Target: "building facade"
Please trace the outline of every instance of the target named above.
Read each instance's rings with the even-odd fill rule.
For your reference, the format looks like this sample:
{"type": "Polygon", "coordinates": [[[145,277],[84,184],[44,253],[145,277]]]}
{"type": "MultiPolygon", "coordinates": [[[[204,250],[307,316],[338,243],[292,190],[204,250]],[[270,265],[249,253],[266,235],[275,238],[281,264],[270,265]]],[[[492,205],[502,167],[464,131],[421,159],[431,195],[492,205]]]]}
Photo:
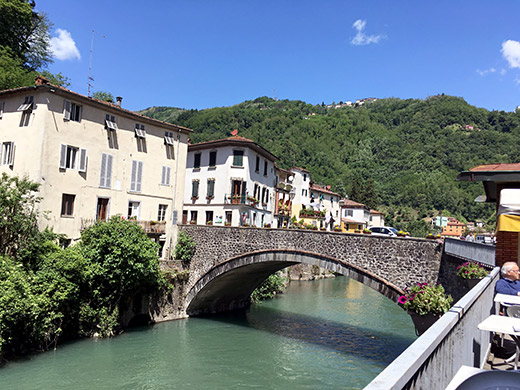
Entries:
{"type": "Polygon", "coordinates": [[[341,227],[342,231],[347,232],[351,232],[360,231],[368,227],[368,225],[370,218],[370,209],[365,205],[354,201],[349,199],[344,199],[340,201],[341,215],[341,227]]]}
{"type": "Polygon", "coordinates": [[[137,220],[149,235],[162,245],[161,257],[169,257],[170,242],[176,238],[176,218],[182,210],[188,137],[192,130],[142,116],[122,108],[118,105],[96,100],[48,83],[46,79],[38,76],[35,86],[0,91],[0,171],[12,176],[26,176],[31,180],[40,184],[40,211],[47,216],[40,219],[40,229],[50,225],[56,233],[63,233],[73,240],[78,239],[82,230],[97,221],[102,221],[115,215],[137,220]]]}
{"type": "Polygon", "coordinates": [[[239,136],[234,136],[229,138],[189,145],[188,150],[187,166],[182,223],[230,226],[251,226],[258,227],[271,226],[274,220],[274,206],[276,179],[275,165],[276,157],[253,141],[239,136]]]}

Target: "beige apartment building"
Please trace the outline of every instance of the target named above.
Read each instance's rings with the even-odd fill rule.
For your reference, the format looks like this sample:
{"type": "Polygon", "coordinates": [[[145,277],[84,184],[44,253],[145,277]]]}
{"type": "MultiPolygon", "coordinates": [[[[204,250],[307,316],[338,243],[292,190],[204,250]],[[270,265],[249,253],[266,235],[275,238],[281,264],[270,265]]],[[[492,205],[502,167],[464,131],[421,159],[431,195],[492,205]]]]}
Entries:
{"type": "Polygon", "coordinates": [[[82,230],[95,222],[116,215],[137,220],[147,233],[162,245],[161,256],[169,257],[171,242],[176,240],[176,224],[182,210],[185,179],[188,137],[192,130],[142,116],[121,107],[121,99],[115,104],[100,101],[51,84],[45,78],[37,77],[35,86],[0,91],[0,172],[13,176],[26,176],[31,180],[40,184],[40,211],[46,215],[39,220],[40,228],[50,226],[58,233],[64,233],[73,241],[78,239],[82,230]]]}

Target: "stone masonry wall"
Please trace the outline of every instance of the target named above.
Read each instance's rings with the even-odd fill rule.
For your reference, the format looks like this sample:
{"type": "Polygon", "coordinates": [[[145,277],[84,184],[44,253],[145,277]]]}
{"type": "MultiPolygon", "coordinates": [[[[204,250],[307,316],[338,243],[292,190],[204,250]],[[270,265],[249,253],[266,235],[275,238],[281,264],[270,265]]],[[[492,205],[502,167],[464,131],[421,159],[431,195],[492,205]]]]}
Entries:
{"type": "Polygon", "coordinates": [[[205,274],[215,266],[231,258],[244,254],[258,251],[287,249],[316,254],[335,259],[342,263],[362,268],[393,284],[400,289],[417,282],[437,282],[443,246],[437,242],[423,239],[395,238],[366,235],[316,231],[226,227],[191,225],[184,225],[179,227],[195,240],[197,247],[196,252],[191,262],[189,279],[187,287],[188,290],[205,274]]]}

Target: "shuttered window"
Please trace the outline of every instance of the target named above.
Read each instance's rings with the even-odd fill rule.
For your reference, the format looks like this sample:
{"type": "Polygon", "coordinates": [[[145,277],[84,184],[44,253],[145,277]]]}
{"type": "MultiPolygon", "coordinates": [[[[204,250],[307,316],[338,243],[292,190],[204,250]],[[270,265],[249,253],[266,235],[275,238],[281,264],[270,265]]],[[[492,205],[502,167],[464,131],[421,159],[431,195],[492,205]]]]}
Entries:
{"type": "Polygon", "coordinates": [[[82,148],[78,148],[73,146],[62,144],[60,148],[60,158],[59,169],[75,169],[81,172],[86,172],[87,168],[87,150],[82,148]]]}
{"type": "Polygon", "coordinates": [[[111,188],[112,165],[113,163],[113,156],[109,154],[102,153],[101,159],[100,174],[100,181],[99,186],[102,188],[111,188]]]}
{"type": "Polygon", "coordinates": [[[115,116],[114,115],[106,114],[105,119],[105,127],[110,130],[114,130],[114,131],[118,129],[115,116]]]}
{"type": "Polygon", "coordinates": [[[215,179],[208,179],[207,184],[207,197],[210,198],[214,197],[215,179]]]}
{"type": "Polygon", "coordinates": [[[164,185],[169,186],[170,184],[171,167],[166,166],[162,166],[161,183],[161,185],[164,185]]]}
{"type": "Polygon", "coordinates": [[[14,154],[15,146],[14,142],[2,142],[4,143],[0,143],[0,165],[3,165],[12,166],[14,162],[14,154]]]}
{"type": "Polygon", "coordinates": [[[130,187],[130,191],[137,192],[141,192],[142,186],[142,180],[143,162],[141,161],[133,160],[132,162],[131,183],[130,187]]]}

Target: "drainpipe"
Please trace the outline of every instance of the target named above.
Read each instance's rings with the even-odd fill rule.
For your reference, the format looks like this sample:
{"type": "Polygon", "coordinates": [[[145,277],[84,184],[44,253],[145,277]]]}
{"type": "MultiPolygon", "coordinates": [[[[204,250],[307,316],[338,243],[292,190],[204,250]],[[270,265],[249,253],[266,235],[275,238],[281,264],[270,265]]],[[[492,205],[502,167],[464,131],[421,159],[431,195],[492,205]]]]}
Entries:
{"type": "MultiPolygon", "coordinates": [[[[168,239],[169,244],[168,259],[170,258],[174,251],[175,244],[177,236],[177,234],[173,234],[174,226],[174,217],[176,196],[175,196],[177,189],[177,184],[179,161],[180,137],[180,131],[178,131],[177,136],[177,147],[176,156],[176,163],[174,179],[174,186],[172,200],[172,205],[171,216],[172,214],[171,225],[169,235],[169,241],[168,239]]],[[[179,217],[177,214],[177,221],[179,217]]],[[[182,206],[181,211],[182,213],[182,206]]]]}

